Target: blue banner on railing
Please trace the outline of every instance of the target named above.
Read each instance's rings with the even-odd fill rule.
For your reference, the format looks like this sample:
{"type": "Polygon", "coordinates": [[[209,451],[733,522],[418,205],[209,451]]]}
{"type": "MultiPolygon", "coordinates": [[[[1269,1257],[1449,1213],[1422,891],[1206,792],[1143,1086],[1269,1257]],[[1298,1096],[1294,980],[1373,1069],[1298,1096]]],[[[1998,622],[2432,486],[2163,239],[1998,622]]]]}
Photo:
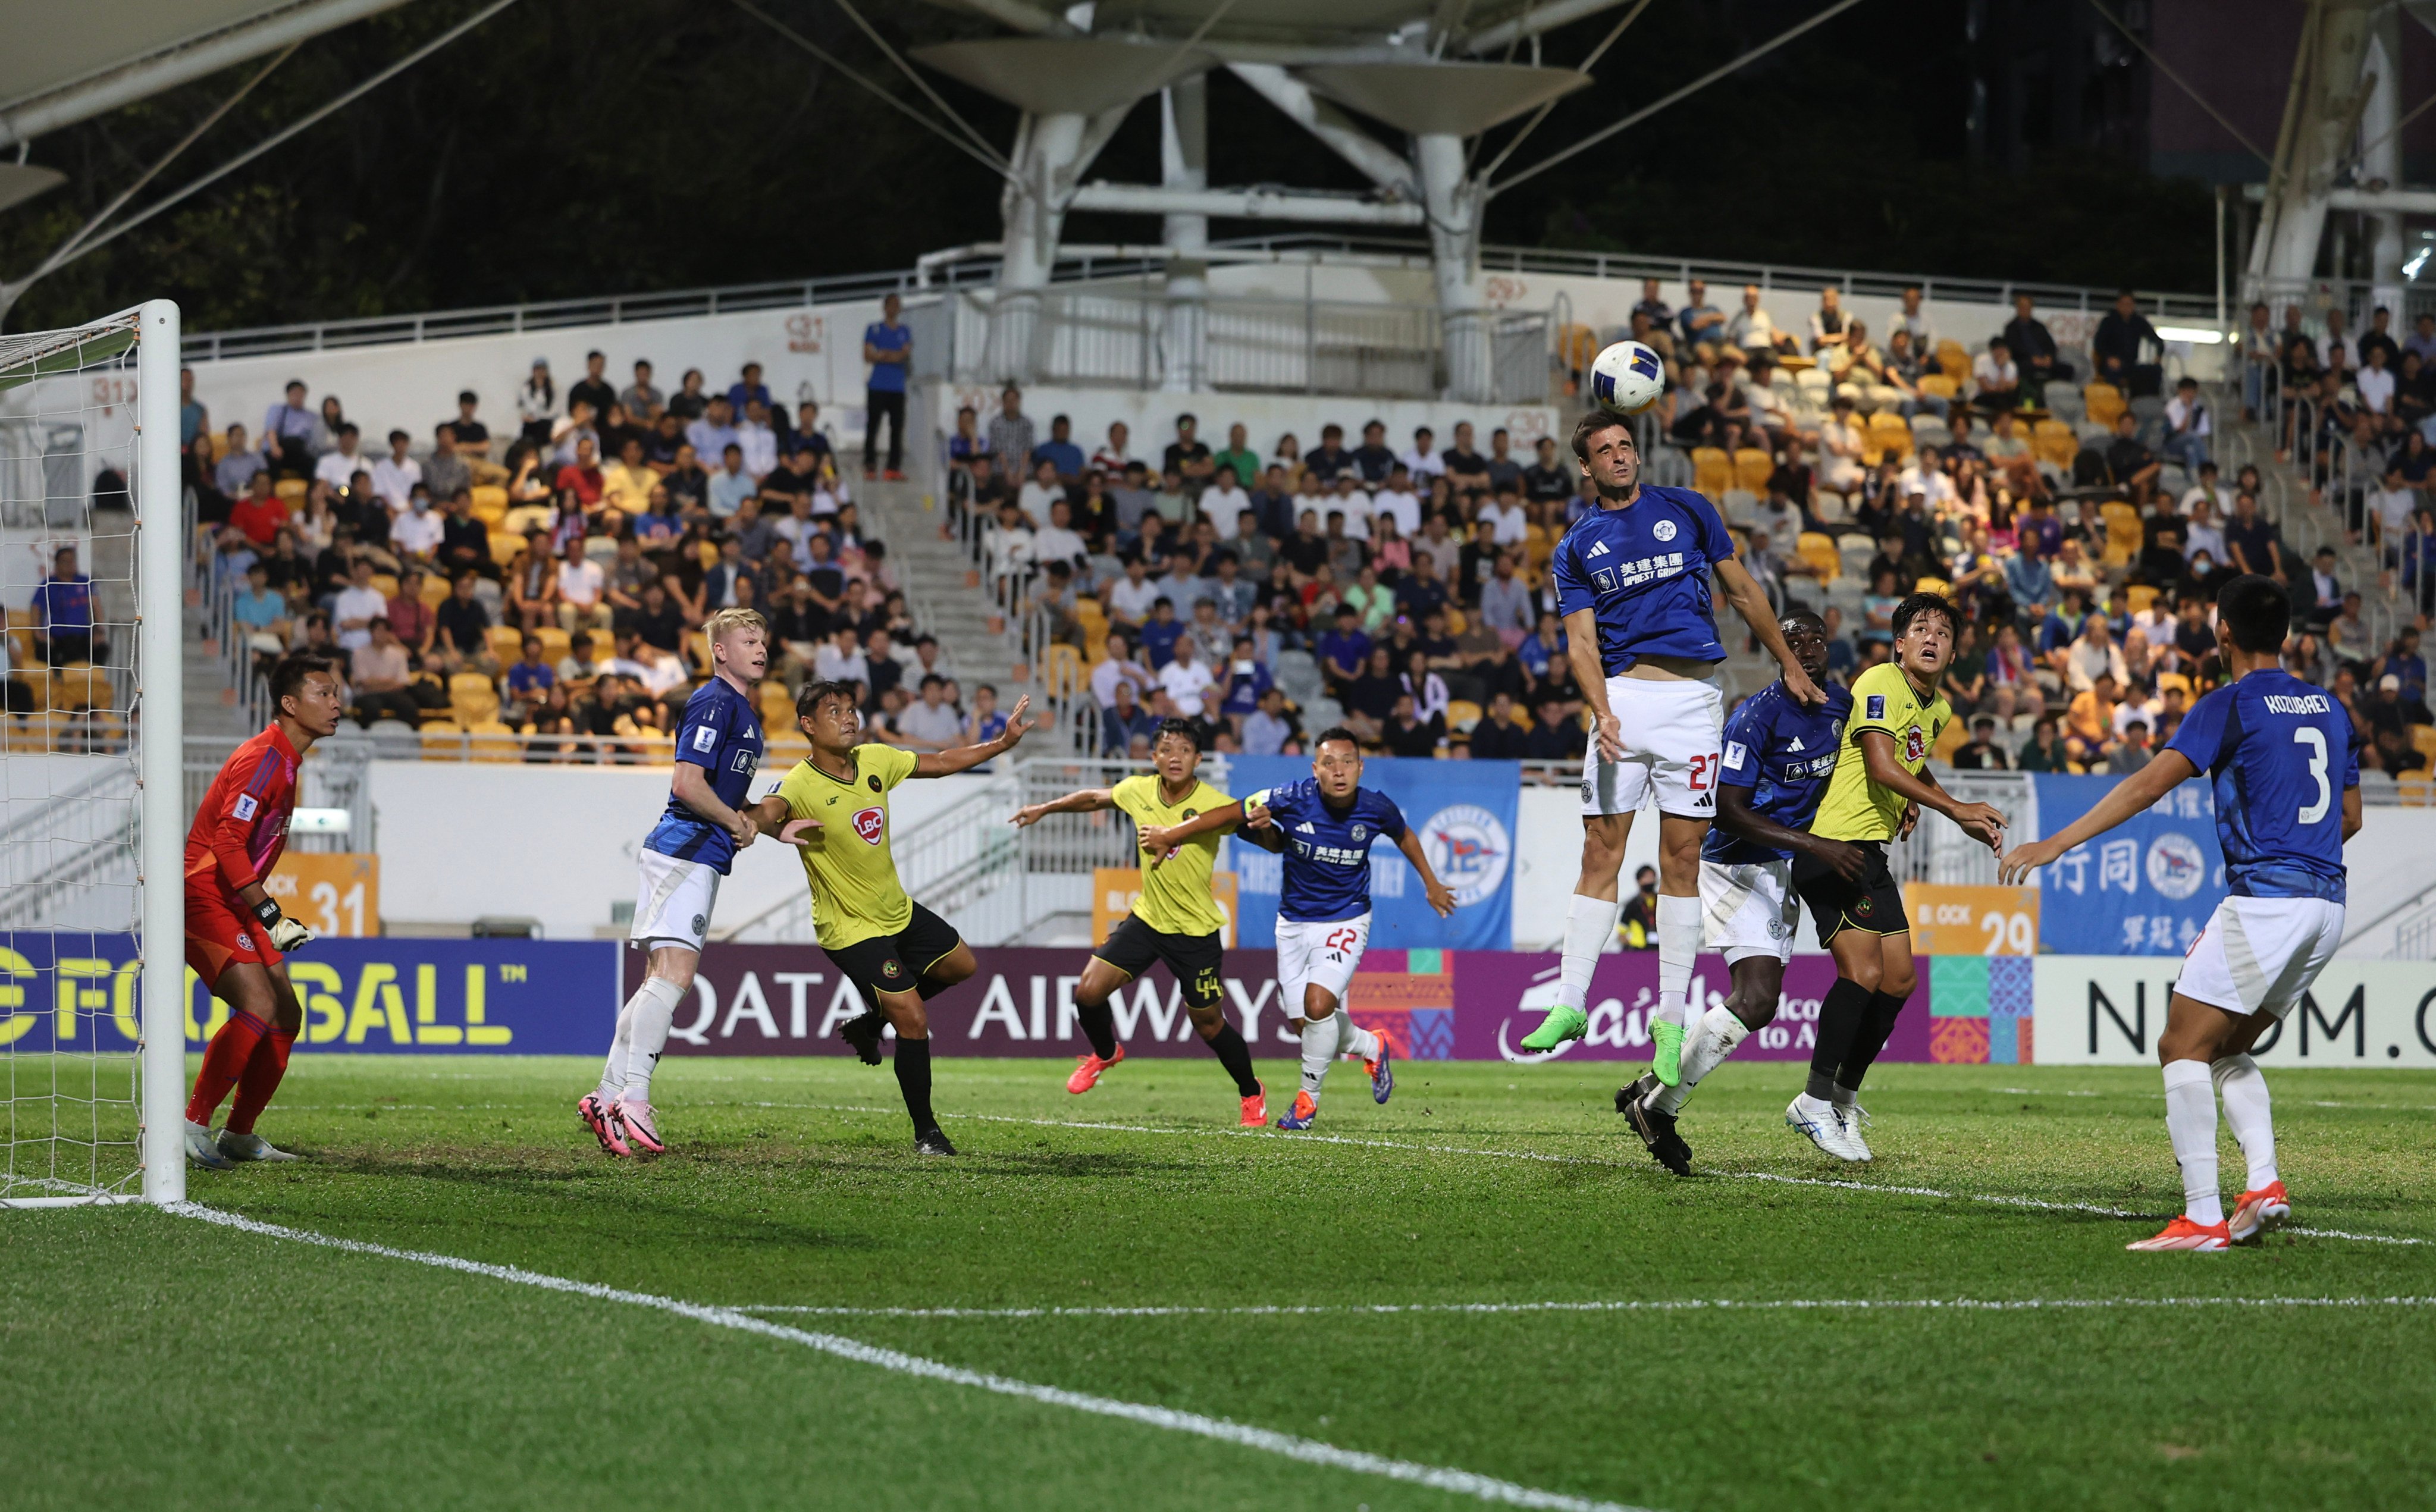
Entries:
{"type": "MultiPolygon", "coordinates": [[[[2180,784],[2149,808],[2113,830],[2075,847],[2041,870],[2041,947],[2047,952],[2073,955],[2180,955],[2201,932],[2227,890],[2210,786],[2197,778],[2180,784]]],[[[2118,785],[2112,775],[2036,775],[2041,832],[2054,834],[2079,818],[2118,785]]]]}
{"type": "MultiPolygon", "coordinates": [[[[618,1006],[618,950],[611,943],[503,939],[327,938],[315,941],[287,963],[304,1017],[298,1051],[440,1053],[595,1053],[606,1046],[618,1006]]],[[[128,1051],[136,1044],[141,1012],[137,943],[133,935],[26,930],[0,934],[0,1048],[24,1054],[53,1050],[128,1051]]],[[[225,1019],[227,1010],[189,969],[186,974],[185,1036],[189,1049],[200,1049],[225,1019]]]]}
{"type": "MultiPolygon", "coordinates": [[[[1417,874],[1391,843],[1378,843],[1372,851],[1373,947],[1381,948],[1505,949],[1511,946],[1513,869],[1521,770],[1515,762],[1370,758],[1365,762],[1363,783],[1394,802],[1421,839],[1424,853],[1460,905],[1453,917],[1441,920],[1429,909],[1417,874]]],[[[1241,913],[1237,943],[1247,947],[1273,948],[1282,862],[1278,857],[1230,839],[1221,862],[1237,873],[1241,913]]],[[[1238,796],[1311,776],[1309,757],[1230,757],[1229,788],[1238,796]]]]}

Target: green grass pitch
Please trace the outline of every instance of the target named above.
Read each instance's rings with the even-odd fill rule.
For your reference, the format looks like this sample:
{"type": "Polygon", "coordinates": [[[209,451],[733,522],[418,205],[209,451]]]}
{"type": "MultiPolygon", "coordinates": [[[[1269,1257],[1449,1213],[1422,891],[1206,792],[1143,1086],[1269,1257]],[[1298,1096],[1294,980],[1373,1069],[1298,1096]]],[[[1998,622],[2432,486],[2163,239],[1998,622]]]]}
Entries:
{"type": "MultiPolygon", "coordinates": [[[[1234,1100],[1214,1062],[1135,1060],[1084,1099],[1062,1092],[1062,1063],[941,1059],[936,1100],[962,1157],[915,1158],[890,1073],[844,1061],[669,1061],[654,1090],[675,1155],[615,1162],[583,1134],[570,1106],[597,1071],[591,1061],[350,1058],[300,1056],[262,1129],[310,1163],[193,1175],[195,1201],[267,1224],[696,1303],[1045,1387],[1227,1422],[1583,1502],[1652,1508],[2414,1507],[2436,1505],[2436,1074],[2272,1071],[2283,1163],[2302,1227],[2419,1243],[2292,1233],[2220,1257],[2127,1255],[2121,1245],[2180,1205],[2154,1069],[1883,1067],[1871,1080],[1873,1168],[1836,1170],[1781,1123],[1798,1068],[1729,1065],[1691,1103],[1684,1121],[1703,1175],[1666,1177],[1610,1109],[1616,1068],[1406,1064],[1393,1103],[1374,1107],[1356,1065],[1334,1070],[1316,1138],[1233,1131],[1234,1100]],[[2106,1303],[2008,1309],[1809,1307],[1454,1311],[1454,1304],[1923,1301],[2106,1303]],[[908,1315],[884,1309],[1203,1309],[1156,1314],[908,1315]],[[2207,1299],[2344,1298],[2358,1305],[2251,1307],[2207,1299]]],[[[905,1372],[650,1307],[123,1208],[0,1213],[0,1349],[11,1404],[0,1503],[11,1508],[719,1507],[1378,1509],[1483,1506],[1480,1496],[905,1372]]],[[[1295,1069],[1262,1066],[1280,1111],[1295,1069]]]]}

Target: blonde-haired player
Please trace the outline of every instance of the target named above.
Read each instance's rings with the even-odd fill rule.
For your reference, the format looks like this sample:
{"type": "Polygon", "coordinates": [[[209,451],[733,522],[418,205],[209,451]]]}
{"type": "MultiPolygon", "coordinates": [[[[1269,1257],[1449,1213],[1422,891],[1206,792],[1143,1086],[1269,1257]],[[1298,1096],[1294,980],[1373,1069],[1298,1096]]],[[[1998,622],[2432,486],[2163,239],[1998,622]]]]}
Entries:
{"type": "Polygon", "coordinates": [[[650,1101],[650,1081],[670,1034],[676,1007],[692,986],[719,887],[736,853],[751,843],[757,829],[742,810],[765,747],[751,692],[767,669],[769,626],[761,615],[750,609],[724,608],[706,621],[713,676],[688,699],[677,729],[674,775],[667,807],[638,853],[639,882],[629,942],[649,951],[646,978],[621,1009],[600,1085],[578,1103],[579,1113],[605,1150],[621,1156],[636,1149],[657,1154],[666,1149],[650,1101]]]}

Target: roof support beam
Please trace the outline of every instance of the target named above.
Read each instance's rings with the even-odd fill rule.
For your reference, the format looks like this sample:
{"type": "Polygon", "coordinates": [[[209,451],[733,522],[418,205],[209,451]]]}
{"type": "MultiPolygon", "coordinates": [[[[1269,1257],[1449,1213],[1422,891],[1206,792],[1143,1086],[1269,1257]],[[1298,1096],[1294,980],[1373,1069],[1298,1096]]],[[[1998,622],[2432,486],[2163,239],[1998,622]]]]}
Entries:
{"type": "Polygon", "coordinates": [[[1318,96],[1310,86],[1275,63],[1229,62],[1231,72],[1374,182],[1418,202],[1419,198],[1412,167],[1402,155],[1378,142],[1337,107],[1318,96]]]}
{"type": "Polygon", "coordinates": [[[1502,50],[1511,44],[1621,5],[1625,0],[1554,0],[1517,18],[1465,36],[1455,44],[1463,51],[1476,56],[1502,50]]]}
{"type": "Polygon", "coordinates": [[[404,0],[299,0],[268,13],[7,104],[0,108],[0,147],[17,146],[45,133],[398,6],[404,0]]]}
{"type": "Polygon", "coordinates": [[[1165,216],[1185,215],[1230,218],[1409,227],[1424,223],[1423,208],[1418,203],[1371,200],[1346,195],[1280,193],[1260,188],[1189,189],[1097,182],[1077,187],[1068,206],[1074,211],[1165,216]]]}

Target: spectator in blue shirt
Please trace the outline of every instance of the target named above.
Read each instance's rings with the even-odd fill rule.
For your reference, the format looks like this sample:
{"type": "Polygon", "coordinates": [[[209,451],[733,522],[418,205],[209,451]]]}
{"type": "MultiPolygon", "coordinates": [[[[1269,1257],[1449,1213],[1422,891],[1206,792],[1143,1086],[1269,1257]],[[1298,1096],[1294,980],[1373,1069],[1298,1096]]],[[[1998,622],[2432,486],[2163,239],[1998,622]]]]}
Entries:
{"type": "Polygon", "coordinates": [[[246,495],[252,477],[266,470],[269,465],[261,454],[250,447],[245,428],[240,425],[232,425],[227,428],[225,452],[213,469],[213,482],[232,502],[246,495]]]}
{"type": "Polygon", "coordinates": [[[1320,634],[1317,648],[1322,670],[1331,691],[1360,676],[1371,645],[1370,638],[1358,628],[1360,613],[1353,605],[1341,603],[1337,609],[1335,628],[1320,634]]]}
{"type": "Polygon", "coordinates": [[[77,547],[70,546],[57,549],[52,573],[35,589],[30,605],[34,615],[33,633],[38,650],[51,668],[92,662],[106,652],[106,637],[97,634],[94,618],[91,579],[78,571],[77,547]]]}
{"type": "Polygon", "coordinates": [[[1248,636],[1239,636],[1234,640],[1232,661],[1221,671],[1227,679],[1227,691],[1221,710],[1239,723],[1258,709],[1260,699],[1273,686],[1273,679],[1268,669],[1257,658],[1253,640],[1248,636]]]}
{"type": "Polygon", "coordinates": [[[1726,323],[1724,312],[1708,302],[1706,282],[1695,278],[1688,284],[1686,303],[1677,313],[1683,342],[1688,346],[1703,341],[1714,342],[1722,339],[1726,323]]]}
{"type": "Polygon", "coordinates": [[[2053,602],[2055,596],[2055,586],[2052,573],[2045,561],[2031,543],[2025,539],[2021,548],[2006,562],[2005,577],[2008,593],[2017,605],[2043,604],[2053,602]]]}
{"type": "Polygon", "coordinates": [[[307,387],[302,380],[291,380],[286,385],[284,402],[269,407],[264,422],[261,443],[262,454],[286,477],[311,477],[313,466],[312,443],[319,419],[305,405],[307,387]]]}
{"type": "Polygon", "coordinates": [[[1174,656],[1175,645],[1182,636],[1187,626],[1176,617],[1173,600],[1163,596],[1155,600],[1151,618],[1140,627],[1140,637],[1144,662],[1153,672],[1162,669],[1174,656]]]}
{"type": "Polygon", "coordinates": [[[1524,639],[1517,653],[1518,659],[1534,679],[1544,676],[1552,661],[1561,659],[1565,653],[1565,635],[1559,618],[1552,612],[1543,610],[1540,615],[1536,633],[1524,639]]]}
{"type": "Polygon", "coordinates": [[[867,326],[863,335],[863,358],[872,367],[867,381],[863,461],[864,478],[873,478],[878,460],[877,443],[880,424],[884,418],[890,427],[885,477],[893,480],[902,478],[902,437],[913,336],[901,321],[901,299],[892,292],[883,298],[881,320],[867,326]]]}
{"type": "Polygon", "coordinates": [[[1121,681],[1116,687],[1115,703],[1101,709],[1101,752],[1103,756],[1122,756],[1128,754],[1132,741],[1138,738],[1143,741],[1146,754],[1150,739],[1156,732],[1157,721],[1139,701],[1130,681],[1121,681]]]}
{"type": "Polygon", "coordinates": [[[269,565],[257,559],[247,566],[247,585],[234,593],[232,600],[232,618],[246,631],[249,643],[257,652],[274,655],[285,650],[290,623],[285,597],[269,586],[269,565]]]}
{"type": "Polygon", "coordinates": [[[543,643],[537,635],[527,634],[522,640],[521,659],[506,669],[506,680],[513,701],[529,705],[544,698],[556,681],[555,673],[543,655],[543,643]]]}
{"type": "Polygon", "coordinates": [[[740,381],[730,387],[726,395],[732,414],[742,415],[750,404],[757,401],[766,408],[771,404],[770,391],[761,380],[762,369],[760,363],[748,361],[741,366],[740,381]]]}
{"type": "Polygon", "coordinates": [[[1070,439],[1070,421],[1067,415],[1060,414],[1052,418],[1050,438],[1033,448],[1029,460],[1034,468],[1045,461],[1053,466],[1060,483],[1070,486],[1079,482],[1085,463],[1085,454],[1070,439]]]}

